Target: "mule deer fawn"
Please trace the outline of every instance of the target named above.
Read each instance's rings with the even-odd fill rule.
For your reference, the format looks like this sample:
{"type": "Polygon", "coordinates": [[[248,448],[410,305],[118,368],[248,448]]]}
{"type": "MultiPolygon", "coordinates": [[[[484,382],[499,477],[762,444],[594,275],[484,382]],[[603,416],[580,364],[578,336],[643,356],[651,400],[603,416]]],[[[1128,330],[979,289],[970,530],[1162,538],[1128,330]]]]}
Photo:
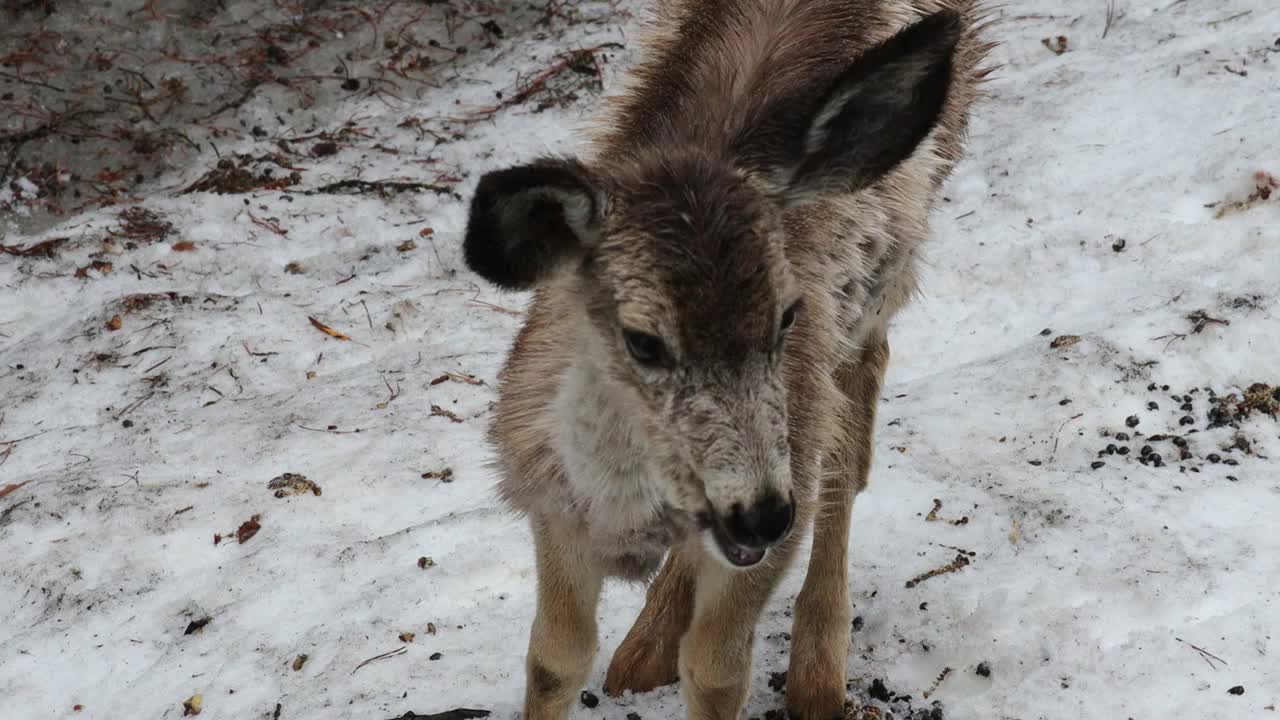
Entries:
{"type": "Polygon", "coordinates": [[[795,608],[786,702],[791,718],[830,720],[842,716],[850,638],[847,549],[852,501],[867,483],[876,406],[888,357],[887,323],[917,290],[917,258],[940,185],[958,159],[988,50],[975,0],[669,0],[659,3],[644,58],[605,112],[589,158],[549,157],[483,175],[473,196],[463,249],[469,268],[502,289],[533,290],[532,302],[502,374],[491,440],[497,446],[502,500],[530,518],[536,551],[537,601],[527,658],[524,720],[561,720],[586,681],[597,643],[596,606],[605,577],[652,581],[643,611],[613,658],[604,687],[612,695],[681,681],[690,719],[737,719],[746,699],[755,626],[767,600],[811,527],[814,546],[795,608]]]}

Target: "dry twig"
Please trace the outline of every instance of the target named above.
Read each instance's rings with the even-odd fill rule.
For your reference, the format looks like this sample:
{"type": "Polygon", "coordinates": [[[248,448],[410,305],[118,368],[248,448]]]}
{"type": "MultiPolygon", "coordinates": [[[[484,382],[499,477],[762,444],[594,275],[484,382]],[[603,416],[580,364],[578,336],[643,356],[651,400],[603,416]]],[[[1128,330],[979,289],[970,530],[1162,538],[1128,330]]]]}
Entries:
{"type": "Polygon", "coordinates": [[[351,341],[350,337],[322,323],[312,316],[308,316],[309,321],[316,329],[329,336],[342,341],[351,341]]]}
{"type": "Polygon", "coordinates": [[[969,558],[963,554],[958,554],[953,561],[945,565],[922,574],[906,582],[905,587],[909,589],[927,580],[940,575],[956,572],[971,564],[969,558]]]}
{"type": "Polygon", "coordinates": [[[403,646],[399,648],[368,659],[362,662],[355,667],[351,674],[354,675],[356,671],[357,671],[366,665],[379,660],[385,659],[403,654],[407,652],[408,648],[403,646]]]}

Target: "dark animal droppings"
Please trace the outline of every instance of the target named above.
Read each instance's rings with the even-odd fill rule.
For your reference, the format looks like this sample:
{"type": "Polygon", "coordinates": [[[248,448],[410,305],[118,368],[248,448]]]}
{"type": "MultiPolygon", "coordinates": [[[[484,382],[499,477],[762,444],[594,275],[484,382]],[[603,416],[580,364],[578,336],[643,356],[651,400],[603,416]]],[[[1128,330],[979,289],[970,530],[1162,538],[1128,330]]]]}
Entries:
{"type": "Polygon", "coordinates": [[[1130,437],[1127,433],[1121,432],[1114,435],[1115,439],[1119,442],[1126,442],[1130,441],[1130,437]]]}
{"type": "Polygon", "coordinates": [[[594,708],[598,706],[599,702],[599,698],[590,691],[584,690],[580,696],[580,700],[583,705],[588,708],[594,708]]]}
{"type": "Polygon", "coordinates": [[[1132,415],[1127,417],[1125,422],[1128,427],[1133,428],[1137,427],[1139,424],[1139,419],[1136,415],[1132,415]]]}
{"type": "Polygon", "coordinates": [[[1229,689],[1228,692],[1230,694],[1239,696],[1244,694],[1245,690],[1244,690],[1243,686],[1238,685],[1229,689]]]}
{"type": "Polygon", "coordinates": [[[1106,465],[1106,463],[1102,461],[1096,461],[1091,464],[1091,468],[1096,470],[1106,465]]]}
{"type": "Polygon", "coordinates": [[[980,676],[989,678],[991,675],[991,670],[987,662],[980,662],[975,669],[975,673],[980,676]]]}
{"type": "Polygon", "coordinates": [[[891,701],[891,695],[881,679],[874,679],[868,693],[871,698],[886,703],[891,701]]]}
{"type": "Polygon", "coordinates": [[[1179,424],[1184,426],[1194,424],[1194,418],[1190,416],[1184,416],[1179,420],[1179,424]]]}

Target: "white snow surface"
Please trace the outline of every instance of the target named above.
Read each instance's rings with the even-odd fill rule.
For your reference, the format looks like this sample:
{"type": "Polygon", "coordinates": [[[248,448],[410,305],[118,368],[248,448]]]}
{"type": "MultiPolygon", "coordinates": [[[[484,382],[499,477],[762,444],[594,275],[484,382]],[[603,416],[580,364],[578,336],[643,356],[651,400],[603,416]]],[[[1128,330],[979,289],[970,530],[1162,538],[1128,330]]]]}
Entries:
{"type": "MultiPolygon", "coordinates": [[[[493,49],[473,48],[449,79],[408,106],[356,93],[310,110],[336,130],[350,119],[360,130],[334,156],[297,158],[303,181],[289,192],[178,193],[217,162],[212,150],[135,201],[175,226],[164,241],[105,244],[129,203],[81,213],[37,234],[5,238],[14,247],[67,236],[56,257],[0,255],[0,489],[0,689],[0,718],[179,718],[184,699],[201,692],[206,718],[327,718],[387,718],[473,706],[503,719],[519,717],[535,575],[528,527],[497,504],[485,441],[496,376],[527,298],[493,291],[467,271],[459,254],[469,192],[483,172],[550,152],[575,152],[599,97],[587,91],[565,106],[514,104],[435,148],[400,123],[489,105],[571,49],[622,42],[604,69],[605,91],[615,88],[634,52],[640,2],[622,2],[610,23],[511,26],[493,49]],[[457,195],[305,195],[296,191],[348,178],[431,181],[442,167],[458,170],[457,195]],[[286,471],[306,475],[324,492],[276,499],[266,483],[286,471]],[[234,531],[256,514],[262,529],[241,545],[234,531]],[[96,258],[112,262],[113,271],[73,274],[96,258]],[[132,295],[173,292],[141,308],[126,303],[132,295]],[[351,338],[325,336],[308,316],[351,338]],[[422,476],[451,467],[451,483],[422,476]]],[[[1280,173],[1280,7],[1268,0],[1122,0],[1105,38],[1106,2],[1010,1],[995,16],[998,71],[974,119],[971,145],[936,214],[922,298],[895,321],[871,486],[857,501],[850,547],[857,630],[848,667],[856,703],[874,678],[924,708],[937,699],[947,718],[1267,718],[1280,700],[1280,422],[1259,412],[1231,427],[1208,428],[1209,388],[1220,395],[1280,380],[1280,197],[1215,216],[1254,190],[1256,172],[1280,173]],[[1183,433],[1193,458],[1181,462],[1170,442],[1134,438],[1129,456],[1096,456],[1118,433],[1183,433]],[[905,588],[906,580],[954,559],[958,547],[973,553],[970,566],[905,588]],[[1139,464],[1141,445],[1156,445],[1165,467],[1139,464]],[[969,518],[962,526],[924,520],[937,498],[944,518],[969,518]],[[1195,310],[1221,320],[1192,333],[1195,310]],[[1058,55],[1041,41],[1061,34],[1070,44],[1058,55]],[[920,698],[945,668],[953,669],[926,702],[920,698]],[[1051,349],[1058,335],[1079,335],[1078,344],[1051,349]],[[1222,449],[1242,436],[1253,452],[1222,449]]],[[[684,717],[678,686],[614,700],[599,691],[609,658],[644,601],[642,587],[614,584],[600,604],[600,651],[588,684],[600,706],[575,708],[573,718],[684,717]]],[[[766,678],[786,668],[790,604],[803,578],[796,567],[760,622],[747,717],[783,706],[766,678]]],[[[272,137],[221,140],[219,153],[272,151],[272,137]]]]}

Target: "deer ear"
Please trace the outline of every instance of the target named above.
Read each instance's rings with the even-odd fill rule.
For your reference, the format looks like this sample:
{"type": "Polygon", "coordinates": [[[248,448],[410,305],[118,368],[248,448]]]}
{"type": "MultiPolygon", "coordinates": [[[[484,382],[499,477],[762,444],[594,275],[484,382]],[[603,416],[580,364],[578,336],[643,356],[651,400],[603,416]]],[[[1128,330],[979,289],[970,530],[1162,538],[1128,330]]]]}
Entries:
{"type": "Polygon", "coordinates": [[[847,192],[868,186],[909,157],[937,123],[946,99],[952,75],[952,57],[961,32],[961,21],[957,13],[945,11],[924,18],[863,54],[831,83],[816,106],[801,122],[790,122],[782,135],[791,155],[791,162],[772,162],[766,174],[787,199],[800,200],[827,192],[847,192]]]}
{"type": "Polygon", "coordinates": [[[600,200],[589,173],[577,160],[546,158],[533,163],[488,173],[481,178],[472,200],[464,245],[465,261],[470,269],[500,288],[516,290],[528,289],[543,281],[566,263],[582,256],[598,240],[600,217],[600,200]]]}

